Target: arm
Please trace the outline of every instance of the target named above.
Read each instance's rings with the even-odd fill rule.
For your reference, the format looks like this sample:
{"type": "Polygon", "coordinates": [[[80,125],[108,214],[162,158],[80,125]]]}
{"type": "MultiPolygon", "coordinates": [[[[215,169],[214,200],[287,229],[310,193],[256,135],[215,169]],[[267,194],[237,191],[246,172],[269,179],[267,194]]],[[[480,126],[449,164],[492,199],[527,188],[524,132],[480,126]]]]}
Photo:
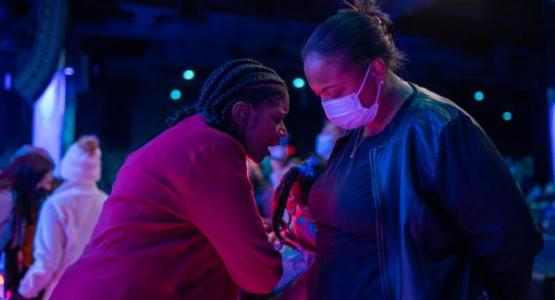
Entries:
{"type": "Polygon", "coordinates": [[[0,252],[5,250],[12,236],[13,227],[13,219],[12,215],[13,211],[13,204],[12,195],[9,190],[0,191],[0,252]]]}
{"type": "Polygon", "coordinates": [[[315,249],[316,243],[316,236],[317,228],[315,223],[306,217],[302,216],[296,217],[294,223],[293,228],[293,232],[295,236],[304,249],[312,251],[315,249]]]}
{"type": "Polygon", "coordinates": [[[18,293],[27,298],[34,298],[49,285],[60,267],[64,253],[65,237],[64,228],[58,213],[51,201],[46,201],[41,209],[34,241],[34,257],[35,261],[26,273],[19,286],[18,293]]]}
{"type": "Polygon", "coordinates": [[[464,115],[448,123],[439,136],[439,147],[437,167],[438,192],[448,213],[454,218],[472,244],[474,252],[480,263],[485,269],[488,292],[502,299],[519,299],[528,293],[534,257],[542,247],[542,236],[536,231],[527,207],[500,154],[481,128],[468,117],[464,115]]]}
{"type": "Polygon", "coordinates": [[[212,244],[220,256],[230,275],[237,285],[245,291],[258,294],[269,293],[278,281],[282,272],[280,254],[273,249],[267,238],[261,218],[255,206],[251,185],[246,175],[246,165],[244,157],[231,147],[210,146],[195,157],[194,166],[190,173],[190,181],[192,181],[192,194],[187,209],[193,222],[212,244]]]}

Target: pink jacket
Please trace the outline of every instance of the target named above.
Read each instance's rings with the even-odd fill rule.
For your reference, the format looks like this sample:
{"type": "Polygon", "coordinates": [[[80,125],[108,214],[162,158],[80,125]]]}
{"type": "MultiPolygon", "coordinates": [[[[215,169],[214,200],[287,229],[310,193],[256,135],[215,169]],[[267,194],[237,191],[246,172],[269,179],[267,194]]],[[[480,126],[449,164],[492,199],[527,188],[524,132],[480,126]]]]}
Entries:
{"type": "Polygon", "coordinates": [[[280,255],[268,242],[261,219],[256,209],[251,186],[246,173],[246,154],[241,144],[228,135],[208,126],[199,115],[195,115],[168,129],[131,155],[119,171],[112,194],[106,202],[90,243],[79,260],[64,273],[51,298],[55,300],[74,299],[88,300],[107,299],[168,299],[236,299],[239,288],[251,293],[269,293],[278,281],[282,272],[280,255]]]}

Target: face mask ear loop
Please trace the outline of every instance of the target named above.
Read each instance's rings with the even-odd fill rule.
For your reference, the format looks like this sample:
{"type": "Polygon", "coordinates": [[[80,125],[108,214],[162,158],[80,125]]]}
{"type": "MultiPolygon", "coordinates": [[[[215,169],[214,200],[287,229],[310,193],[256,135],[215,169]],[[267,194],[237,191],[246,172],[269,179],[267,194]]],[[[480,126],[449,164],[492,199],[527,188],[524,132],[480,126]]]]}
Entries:
{"type": "Polygon", "coordinates": [[[376,97],[374,103],[378,103],[378,101],[381,91],[381,89],[384,83],[384,80],[380,80],[378,85],[378,89],[376,95],[376,97]]]}
{"type": "Polygon", "coordinates": [[[360,86],[358,91],[357,92],[356,94],[358,97],[361,92],[367,80],[368,75],[371,68],[371,65],[369,65],[366,71],[363,81],[360,86]]]}

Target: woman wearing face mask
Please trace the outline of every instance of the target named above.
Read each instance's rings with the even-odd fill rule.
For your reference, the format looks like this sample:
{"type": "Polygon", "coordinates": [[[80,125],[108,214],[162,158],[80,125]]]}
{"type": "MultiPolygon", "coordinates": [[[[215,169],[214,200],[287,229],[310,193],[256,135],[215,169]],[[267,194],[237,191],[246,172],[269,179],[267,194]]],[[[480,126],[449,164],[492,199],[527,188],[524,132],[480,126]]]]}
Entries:
{"type": "Polygon", "coordinates": [[[33,240],[40,204],[46,193],[51,187],[53,163],[44,150],[36,151],[32,150],[15,158],[10,164],[0,175],[0,251],[4,253],[4,276],[6,281],[4,286],[6,293],[15,293],[21,279],[33,261],[32,256],[33,240]]]}
{"type": "Polygon", "coordinates": [[[311,299],[517,299],[527,294],[534,257],[542,247],[541,236],[536,232],[527,208],[498,151],[485,133],[471,117],[449,100],[399,77],[394,73],[404,59],[392,40],[390,19],[371,2],[356,1],[351,9],[341,11],[318,26],[305,45],[302,54],[306,76],[313,91],[321,98],[324,111],[331,122],[350,131],[339,140],[329,160],[327,169],[314,185],[309,196],[310,213],[318,225],[315,264],[311,274],[309,293],[311,299]]]}

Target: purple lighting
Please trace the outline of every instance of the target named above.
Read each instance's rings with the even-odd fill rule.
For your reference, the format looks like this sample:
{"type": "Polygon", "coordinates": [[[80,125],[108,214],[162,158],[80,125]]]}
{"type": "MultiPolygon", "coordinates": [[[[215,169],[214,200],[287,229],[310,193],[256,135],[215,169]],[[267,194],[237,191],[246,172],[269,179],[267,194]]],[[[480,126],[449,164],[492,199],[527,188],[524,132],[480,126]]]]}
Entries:
{"type": "MultiPolygon", "coordinates": [[[[65,103],[66,82],[64,72],[59,71],[54,74],[48,87],[35,103],[34,106],[33,131],[33,145],[43,148],[48,151],[53,158],[57,167],[60,160],[62,147],[61,146],[61,141],[63,126],[65,103]]],[[[57,168],[54,173],[57,173],[57,168]]]]}
{"type": "Polygon", "coordinates": [[[70,76],[74,75],[75,71],[74,68],[70,67],[66,67],[65,69],[64,67],[64,74],[68,76],[70,76]]]}
{"type": "Polygon", "coordinates": [[[552,87],[547,89],[547,96],[549,116],[549,129],[550,133],[551,161],[551,170],[552,180],[555,180],[555,88],[552,87]]]}
{"type": "Polygon", "coordinates": [[[5,90],[11,90],[12,86],[12,77],[11,73],[4,73],[4,85],[3,85],[5,90]]]}

